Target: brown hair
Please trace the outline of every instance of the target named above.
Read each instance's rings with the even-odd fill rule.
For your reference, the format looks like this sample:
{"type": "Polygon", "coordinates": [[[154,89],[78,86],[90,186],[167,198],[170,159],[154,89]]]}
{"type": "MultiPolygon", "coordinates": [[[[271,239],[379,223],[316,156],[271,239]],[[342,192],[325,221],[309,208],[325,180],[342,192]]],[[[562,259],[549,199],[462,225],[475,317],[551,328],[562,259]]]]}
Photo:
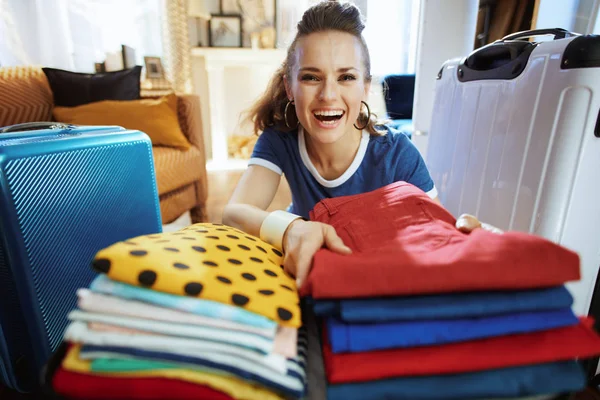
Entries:
{"type": "MultiPolygon", "coordinates": [[[[284,74],[290,80],[297,42],[299,38],[317,32],[333,30],[349,33],[359,39],[364,60],[365,74],[364,80],[371,82],[372,77],[370,71],[370,58],[368,49],[362,33],[365,27],[360,10],[354,5],[350,3],[341,3],[336,0],[329,0],[318,3],[306,11],[297,26],[297,33],[287,52],[287,57],[275,74],[264,93],[249,111],[249,118],[253,122],[255,135],[269,127],[273,127],[278,130],[288,132],[296,128],[298,120],[294,112],[287,110],[289,127],[285,123],[285,113],[288,100],[284,83],[284,74]]],[[[361,111],[357,122],[358,126],[364,126],[372,135],[382,135],[382,131],[376,128],[380,124],[372,112],[367,124],[367,114],[361,111]]]]}

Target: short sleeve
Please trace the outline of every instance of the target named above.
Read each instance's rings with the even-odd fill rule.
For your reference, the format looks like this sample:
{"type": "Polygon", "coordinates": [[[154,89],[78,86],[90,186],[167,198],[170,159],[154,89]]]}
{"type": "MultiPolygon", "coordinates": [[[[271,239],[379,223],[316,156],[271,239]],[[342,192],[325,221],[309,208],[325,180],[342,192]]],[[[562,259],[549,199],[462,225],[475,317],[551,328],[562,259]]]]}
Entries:
{"type": "Polygon", "coordinates": [[[428,194],[430,198],[434,198],[438,196],[438,192],[428,170],[424,160],[416,147],[408,137],[401,133],[395,133],[396,144],[396,181],[405,181],[419,188],[428,194]]]}
{"type": "Polygon", "coordinates": [[[266,129],[260,134],[254,147],[252,155],[247,165],[259,165],[269,169],[278,174],[283,175],[283,164],[280,158],[285,151],[283,143],[279,133],[270,129],[266,129]]]}

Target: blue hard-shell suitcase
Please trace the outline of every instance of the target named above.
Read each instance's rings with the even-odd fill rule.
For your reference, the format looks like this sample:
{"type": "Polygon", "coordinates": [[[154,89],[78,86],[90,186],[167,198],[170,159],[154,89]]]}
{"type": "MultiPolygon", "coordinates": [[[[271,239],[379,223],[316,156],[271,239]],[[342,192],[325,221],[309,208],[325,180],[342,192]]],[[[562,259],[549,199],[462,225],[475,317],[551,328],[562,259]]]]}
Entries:
{"type": "Polygon", "coordinates": [[[146,134],[113,126],[76,126],[48,123],[32,123],[0,128],[0,380],[4,385],[21,392],[37,390],[42,369],[50,354],[58,347],[67,324],[66,314],[76,306],[76,289],[89,286],[95,275],[90,264],[97,251],[115,242],[139,235],[162,232],[162,228],[151,143],[146,134]]]}

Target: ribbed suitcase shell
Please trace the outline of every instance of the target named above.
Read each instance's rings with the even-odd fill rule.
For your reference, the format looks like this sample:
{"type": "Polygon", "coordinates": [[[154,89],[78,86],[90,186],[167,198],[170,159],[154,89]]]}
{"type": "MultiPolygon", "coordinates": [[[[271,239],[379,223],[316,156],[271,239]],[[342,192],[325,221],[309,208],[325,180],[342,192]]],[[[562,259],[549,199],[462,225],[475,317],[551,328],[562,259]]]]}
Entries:
{"type": "Polygon", "coordinates": [[[454,214],[469,213],[503,229],[529,232],[548,238],[577,252],[581,258],[582,280],[567,285],[574,297],[573,310],[580,315],[587,315],[590,310],[600,263],[600,207],[598,203],[600,167],[600,135],[598,121],[600,106],[600,38],[596,36],[572,36],[537,43],[521,73],[516,78],[496,79],[477,79],[464,82],[459,79],[465,59],[453,59],[444,64],[437,81],[432,123],[426,158],[430,171],[439,191],[441,202],[454,214]]]}
{"type": "Polygon", "coordinates": [[[76,289],[89,285],[95,274],[89,265],[96,251],[115,242],[138,235],[161,232],[162,228],[151,143],[146,134],[117,127],[68,127],[64,129],[49,129],[0,134],[0,378],[6,386],[24,392],[37,388],[43,364],[60,343],[67,322],[66,315],[76,304],[76,289]]]}

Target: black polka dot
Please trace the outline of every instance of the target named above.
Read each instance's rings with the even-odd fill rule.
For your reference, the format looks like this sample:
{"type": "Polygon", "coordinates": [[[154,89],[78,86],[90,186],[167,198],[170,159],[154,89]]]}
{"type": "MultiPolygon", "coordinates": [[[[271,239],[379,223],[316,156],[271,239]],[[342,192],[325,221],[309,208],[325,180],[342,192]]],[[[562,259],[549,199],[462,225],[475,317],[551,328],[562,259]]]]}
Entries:
{"type": "Polygon", "coordinates": [[[196,282],[191,282],[187,284],[186,284],[184,288],[185,293],[190,296],[195,296],[199,295],[202,291],[204,286],[200,283],[196,282]]]}
{"type": "Polygon", "coordinates": [[[225,231],[226,233],[227,229],[221,228],[215,229],[218,231],[225,231]]]}
{"type": "Polygon", "coordinates": [[[244,245],[240,244],[239,243],[238,247],[243,250],[249,251],[250,249],[250,248],[244,245]]]}
{"type": "Polygon", "coordinates": [[[179,249],[171,247],[167,247],[165,248],[164,249],[164,250],[172,252],[179,252],[179,249]]]}
{"type": "Polygon", "coordinates": [[[130,250],[130,255],[135,256],[142,256],[147,255],[147,251],[143,250],[132,250],[131,252],[130,250]]]}
{"type": "Polygon", "coordinates": [[[251,260],[258,263],[262,263],[265,262],[261,259],[255,257],[251,257],[250,260],[251,260]]]}
{"type": "Polygon", "coordinates": [[[150,270],[143,270],[138,276],[138,282],[144,286],[152,286],[155,282],[157,278],[157,276],[155,272],[150,270]]]}
{"type": "Polygon", "coordinates": [[[277,275],[274,271],[267,269],[265,269],[264,272],[269,276],[273,277],[277,277],[277,275]]]}
{"type": "Polygon", "coordinates": [[[208,231],[206,230],[198,229],[200,230],[196,230],[196,232],[201,233],[208,233],[208,231]]]}
{"type": "Polygon", "coordinates": [[[105,258],[101,258],[99,259],[95,259],[92,264],[93,269],[98,272],[108,274],[110,270],[111,264],[110,260],[105,258]]]}
{"type": "Polygon", "coordinates": [[[165,243],[170,242],[170,240],[162,239],[164,240],[159,240],[154,243],[165,243]]]}
{"type": "Polygon", "coordinates": [[[284,268],[284,265],[280,265],[280,267],[283,271],[284,268]]]}
{"type": "Polygon", "coordinates": [[[206,236],[206,238],[215,239],[219,239],[219,237],[217,236],[206,236]]]}
{"type": "Polygon", "coordinates": [[[230,248],[226,246],[222,245],[217,245],[217,248],[223,251],[230,251],[230,248]]]}
{"type": "Polygon", "coordinates": [[[277,313],[280,319],[284,321],[288,321],[292,318],[293,314],[288,310],[282,307],[278,307],[277,309],[277,313]]]}
{"type": "Polygon", "coordinates": [[[203,261],[203,264],[207,266],[217,267],[218,265],[218,264],[212,261],[203,261]]]}
{"type": "Polygon", "coordinates": [[[266,289],[268,290],[259,290],[259,293],[265,295],[270,296],[268,295],[273,295],[274,293],[274,291],[270,290],[266,289]]]}
{"type": "Polygon", "coordinates": [[[137,243],[132,241],[127,240],[127,241],[122,242],[128,244],[133,245],[137,245],[137,243]]]}
{"type": "Polygon", "coordinates": [[[243,273],[242,276],[245,279],[251,281],[255,281],[256,279],[256,278],[253,274],[249,273],[243,273]]]}
{"type": "Polygon", "coordinates": [[[293,292],[293,289],[290,287],[286,285],[282,284],[280,286],[285,289],[293,292]]]}
{"type": "Polygon", "coordinates": [[[232,303],[239,306],[243,306],[247,304],[249,302],[249,298],[243,295],[237,294],[233,294],[231,297],[231,299],[232,303]]]}
{"type": "Polygon", "coordinates": [[[179,235],[177,236],[182,235],[186,234],[185,233],[181,232],[175,232],[177,233],[173,233],[173,235],[179,235]]]}
{"type": "Polygon", "coordinates": [[[175,263],[172,265],[176,268],[181,269],[188,269],[191,268],[187,265],[182,263],[175,263]]]}
{"type": "Polygon", "coordinates": [[[278,265],[275,263],[276,262],[270,259],[267,260],[274,265],[278,265]]]}
{"type": "Polygon", "coordinates": [[[247,239],[251,241],[254,241],[255,243],[256,239],[255,238],[248,236],[246,236],[246,240],[247,239]]]}
{"type": "Polygon", "coordinates": [[[184,237],[181,239],[190,240],[197,240],[195,238],[191,237],[184,237]]]}
{"type": "Polygon", "coordinates": [[[193,246],[192,249],[196,251],[201,253],[205,253],[206,251],[207,250],[203,247],[199,246],[193,246]]]}
{"type": "Polygon", "coordinates": [[[158,235],[150,235],[146,237],[154,239],[157,239],[155,238],[159,238],[162,236],[158,235]]]}
{"type": "Polygon", "coordinates": [[[225,277],[221,276],[217,276],[217,279],[221,282],[226,284],[230,284],[232,283],[231,280],[225,277]]]}
{"type": "Polygon", "coordinates": [[[227,237],[232,239],[239,240],[239,237],[235,235],[228,234],[227,237]]]}
{"type": "Polygon", "coordinates": [[[283,255],[283,253],[277,249],[276,248],[272,248],[273,254],[274,252],[277,256],[282,257],[283,255]]]}
{"type": "Polygon", "coordinates": [[[267,252],[264,248],[260,246],[256,246],[258,250],[259,250],[266,254],[267,252]]]}
{"type": "Polygon", "coordinates": [[[241,265],[242,263],[242,262],[236,259],[228,259],[228,263],[229,262],[232,264],[237,265],[241,265]]]}
{"type": "Polygon", "coordinates": [[[214,223],[211,225],[216,226],[223,226],[223,224],[218,223],[214,223]]]}

